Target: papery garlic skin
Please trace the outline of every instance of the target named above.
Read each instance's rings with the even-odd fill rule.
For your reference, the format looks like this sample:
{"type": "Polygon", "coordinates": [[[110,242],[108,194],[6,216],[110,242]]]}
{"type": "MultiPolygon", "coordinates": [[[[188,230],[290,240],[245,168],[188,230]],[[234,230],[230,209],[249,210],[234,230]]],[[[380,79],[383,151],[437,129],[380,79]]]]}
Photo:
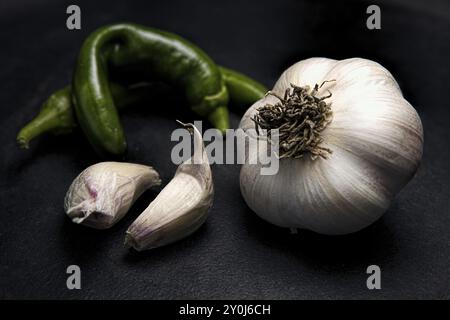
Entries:
{"type": "MultiPolygon", "coordinates": [[[[386,211],[394,197],[414,175],[421,161],[423,145],[423,131],[421,121],[415,109],[404,99],[397,83],[389,71],[376,62],[359,58],[348,59],[339,61],[325,58],[311,58],[294,64],[282,74],[272,91],[282,96],[291,83],[298,86],[313,86],[327,80],[336,80],[324,84],[317,96],[326,96],[328,90],[333,94],[330,99],[333,118],[322,133],[323,146],[333,150],[328,159],[317,158],[313,160],[308,156],[298,159],[286,158],[280,160],[278,174],[271,176],[260,175],[260,165],[243,164],[240,176],[241,193],[249,207],[265,220],[282,227],[308,229],[322,234],[337,235],[355,232],[373,223],[386,211]]],[[[251,119],[261,105],[278,103],[276,98],[269,95],[252,105],[241,120],[240,127],[245,130],[254,128],[254,123],[251,119]]],[[[260,152],[266,152],[268,144],[264,143],[262,150],[257,150],[250,143],[249,156],[254,157],[260,152]]]]}
{"type": "Polygon", "coordinates": [[[104,229],[109,228],[119,221],[128,211],[137,198],[146,190],[154,186],[160,185],[161,181],[157,172],[151,167],[143,165],[137,164],[117,162],[102,162],[91,166],[84,170],[72,183],[66,195],[64,203],[65,211],[74,223],[81,224],[98,229],[104,229]]]}
{"type": "Polygon", "coordinates": [[[139,251],[155,248],[177,241],[193,233],[205,222],[209,210],[212,205],[214,192],[212,174],[207,155],[205,151],[201,134],[193,125],[189,125],[193,129],[194,143],[194,155],[179,166],[173,178],[150,204],[146,210],[136,219],[126,232],[125,244],[139,251]]]}

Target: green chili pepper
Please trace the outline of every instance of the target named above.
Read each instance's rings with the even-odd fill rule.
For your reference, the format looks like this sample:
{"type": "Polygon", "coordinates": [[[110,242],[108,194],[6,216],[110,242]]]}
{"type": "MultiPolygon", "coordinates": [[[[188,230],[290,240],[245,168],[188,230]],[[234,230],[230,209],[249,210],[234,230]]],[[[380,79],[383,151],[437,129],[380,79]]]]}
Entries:
{"type": "MultiPolygon", "coordinates": [[[[37,116],[21,129],[17,136],[17,143],[23,148],[28,148],[30,141],[44,133],[50,132],[57,135],[71,133],[77,125],[77,123],[71,98],[71,89],[69,85],[52,94],[43,104],[37,116]]],[[[150,95],[150,85],[146,85],[132,86],[129,88],[111,82],[110,87],[114,100],[119,108],[125,107],[147,99],[150,95]]]]}
{"type": "MultiPolygon", "coordinates": [[[[72,104],[70,86],[67,86],[51,95],[44,103],[38,115],[25,126],[20,131],[17,137],[18,144],[23,148],[28,148],[30,141],[44,133],[63,134],[71,133],[77,125],[77,123],[72,104]]],[[[219,67],[228,90],[230,94],[230,98],[233,105],[242,110],[263,97],[267,91],[263,85],[252,79],[236,71],[228,69],[224,67],[219,67]]],[[[121,109],[134,104],[145,101],[149,101],[151,96],[151,85],[143,83],[138,85],[132,85],[127,87],[114,83],[110,83],[110,89],[116,106],[121,109]]]]}
{"type": "Polygon", "coordinates": [[[163,81],[181,87],[194,111],[201,116],[206,117],[217,128],[222,131],[229,127],[228,112],[228,93],[219,70],[212,60],[200,49],[177,35],[133,24],[119,24],[99,28],[86,39],[81,49],[73,79],[73,98],[77,117],[82,129],[95,149],[102,153],[121,154],[126,150],[126,144],[124,134],[108,83],[107,70],[108,64],[114,66],[121,66],[139,64],[163,81]]]}
{"type": "Polygon", "coordinates": [[[232,103],[238,106],[248,106],[252,104],[258,100],[262,99],[268,90],[267,88],[258,82],[242,74],[230,69],[223,67],[219,66],[222,76],[226,84],[232,103]]]}
{"type": "Polygon", "coordinates": [[[64,133],[66,130],[70,132],[73,128],[75,123],[73,112],[71,110],[71,101],[70,88],[69,86],[57,91],[48,98],[44,103],[38,115],[29,123],[21,129],[17,137],[17,141],[20,146],[24,148],[28,148],[29,142],[31,139],[44,133],[50,131],[57,133],[64,133]]]}

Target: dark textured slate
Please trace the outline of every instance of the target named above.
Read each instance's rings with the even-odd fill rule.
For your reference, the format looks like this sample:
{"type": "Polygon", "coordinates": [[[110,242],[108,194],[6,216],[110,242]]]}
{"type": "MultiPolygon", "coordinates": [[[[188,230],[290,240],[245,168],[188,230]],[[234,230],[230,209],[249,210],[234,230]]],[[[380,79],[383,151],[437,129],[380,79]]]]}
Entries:
{"type": "MultiPolygon", "coordinates": [[[[367,2],[281,1],[46,1],[2,1],[0,8],[0,107],[1,112],[0,137],[0,298],[276,298],[449,298],[450,263],[449,168],[450,107],[448,95],[450,91],[450,5],[444,1],[391,1],[382,5],[382,31],[368,31],[365,26],[367,2]],[[72,66],[83,39],[98,26],[119,21],[130,21],[176,32],[200,45],[219,63],[242,71],[271,86],[283,70],[296,61],[313,56],[322,56],[340,59],[357,56],[376,60],[388,68],[397,78],[406,97],[417,109],[422,119],[425,132],[425,146],[423,162],[415,178],[398,196],[385,216],[372,226],[356,234],[339,237],[326,237],[306,232],[292,235],[263,221],[248,209],[239,193],[239,166],[214,166],[216,198],[207,223],[191,237],[170,246],[140,254],[127,251],[122,245],[126,228],[156,195],[157,191],[146,192],[123,221],[110,230],[100,232],[72,224],[65,216],[62,208],[64,195],[73,178],[83,169],[99,160],[81,136],[46,137],[34,142],[29,151],[19,150],[15,144],[15,136],[20,127],[34,115],[45,98],[70,81],[72,66]],[[65,8],[72,3],[79,3],[82,9],[82,31],[68,31],[65,27],[65,8]],[[65,270],[70,263],[80,265],[82,272],[82,290],[67,291],[65,270]],[[382,268],[382,291],[369,291],[366,287],[366,266],[376,264],[382,268]]],[[[124,112],[122,117],[129,144],[129,151],[126,160],[153,165],[161,174],[165,185],[177,169],[170,161],[170,133],[176,126],[174,119],[194,120],[183,99],[175,94],[155,99],[154,105],[137,107],[124,112]]],[[[238,125],[240,111],[235,111],[231,117],[233,126],[238,125]]]]}

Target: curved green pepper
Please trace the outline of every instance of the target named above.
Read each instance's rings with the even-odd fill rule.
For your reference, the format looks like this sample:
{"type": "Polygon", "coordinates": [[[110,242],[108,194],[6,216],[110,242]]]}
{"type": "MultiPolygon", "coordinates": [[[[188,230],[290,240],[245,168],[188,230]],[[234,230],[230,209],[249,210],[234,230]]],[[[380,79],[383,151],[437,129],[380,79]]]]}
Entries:
{"type": "MultiPolygon", "coordinates": [[[[30,141],[44,133],[63,134],[71,133],[77,125],[72,103],[70,85],[51,95],[44,103],[38,115],[20,130],[17,136],[17,142],[23,148],[28,148],[30,141]]],[[[226,86],[230,94],[230,99],[233,105],[243,111],[247,107],[256,101],[264,97],[267,90],[263,85],[252,79],[236,71],[223,67],[219,67],[226,86]]],[[[115,83],[111,83],[110,88],[115,104],[119,109],[144,101],[149,101],[151,97],[151,85],[143,83],[139,85],[133,85],[129,87],[122,86],[115,83]]]]}
{"type": "Polygon", "coordinates": [[[73,98],[77,117],[82,129],[93,146],[101,153],[121,154],[127,149],[123,131],[109,86],[107,72],[108,64],[119,67],[127,65],[138,64],[165,82],[181,87],[194,111],[202,117],[207,117],[210,122],[222,132],[229,127],[228,112],[228,93],[219,70],[212,60],[200,49],[177,35],[133,24],[119,24],[99,28],[86,39],[81,49],[73,79],[73,98]]]}
{"type": "MultiPolygon", "coordinates": [[[[57,135],[70,133],[76,128],[77,123],[71,98],[71,89],[69,85],[52,94],[43,104],[37,116],[33,119],[20,130],[16,138],[20,147],[24,148],[28,148],[30,141],[44,133],[50,132],[57,135]]],[[[150,95],[150,85],[146,85],[134,86],[127,88],[118,84],[110,83],[110,89],[115,103],[120,108],[135,104],[136,102],[145,101],[150,95]]]]}
{"type": "Polygon", "coordinates": [[[268,90],[266,87],[253,79],[233,70],[223,67],[219,66],[222,76],[226,84],[227,89],[233,103],[239,106],[248,106],[252,104],[258,100],[262,99],[268,90]]]}

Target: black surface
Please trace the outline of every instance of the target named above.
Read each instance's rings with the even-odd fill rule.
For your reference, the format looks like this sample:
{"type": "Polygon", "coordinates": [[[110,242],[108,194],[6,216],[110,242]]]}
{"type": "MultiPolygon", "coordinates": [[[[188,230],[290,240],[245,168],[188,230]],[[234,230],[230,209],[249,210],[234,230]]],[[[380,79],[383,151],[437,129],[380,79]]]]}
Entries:
{"type": "MultiPolygon", "coordinates": [[[[382,30],[370,31],[365,28],[366,8],[372,2],[274,1],[179,1],[39,1],[3,1],[0,5],[0,104],[1,116],[0,133],[1,159],[0,202],[0,298],[337,298],[450,298],[449,156],[450,31],[450,3],[443,1],[392,1],[380,4],[382,11],[382,30]],[[295,235],[264,222],[248,209],[240,195],[237,166],[217,165],[213,167],[216,191],[215,201],[206,224],[191,237],[170,246],[139,254],[128,251],[122,245],[126,228],[156,195],[157,191],[146,192],[124,219],[112,229],[100,232],[72,224],[62,211],[63,197],[73,178],[87,166],[99,161],[81,136],[46,137],[34,142],[29,151],[19,150],[15,144],[15,135],[22,125],[34,116],[43,100],[54,91],[69,82],[76,54],[85,36],[100,25],[120,21],[130,21],[176,32],[198,44],[219,63],[242,71],[271,86],[283,70],[296,61],[313,56],[322,56],[339,59],[358,56],[378,61],[390,70],[398,80],[405,96],[419,112],[424,125],[425,139],[423,162],[415,178],[398,196],[385,216],[372,226],[356,234],[339,237],[324,237],[306,231],[295,235]],[[79,3],[82,10],[82,31],[68,31],[65,26],[67,4],[79,3]],[[382,268],[382,290],[369,291],[366,287],[366,267],[373,263],[382,268]],[[69,264],[78,264],[82,271],[82,290],[66,290],[66,269],[69,264]]],[[[177,169],[170,161],[170,132],[176,128],[175,115],[183,120],[192,120],[192,114],[179,111],[186,106],[180,97],[155,100],[155,105],[126,111],[122,117],[129,144],[128,161],[151,164],[161,173],[165,185],[177,169]]],[[[231,116],[234,127],[239,123],[239,113],[231,116]]]]}

